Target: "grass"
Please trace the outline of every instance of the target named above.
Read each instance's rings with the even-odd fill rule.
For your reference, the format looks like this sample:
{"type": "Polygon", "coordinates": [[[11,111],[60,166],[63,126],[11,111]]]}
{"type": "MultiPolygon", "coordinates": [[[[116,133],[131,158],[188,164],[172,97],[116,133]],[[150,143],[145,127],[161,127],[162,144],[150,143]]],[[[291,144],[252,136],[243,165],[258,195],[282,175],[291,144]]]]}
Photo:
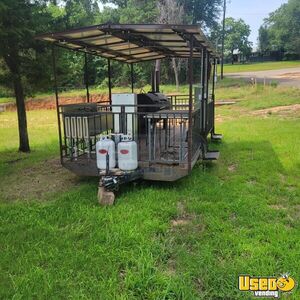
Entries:
{"type": "Polygon", "coordinates": [[[12,97],[1,97],[0,100],[0,104],[5,103],[15,102],[15,99],[12,97]]]}
{"type": "Polygon", "coordinates": [[[264,87],[263,84],[258,84],[256,87],[242,80],[233,80],[229,78],[225,78],[224,81],[220,82],[217,94],[217,100],[229,100],[236,101],[238,107],[243,108],[252,109],[250,110],[269,108],[278,106],[291,105],[299,103],[300,95],[300,89],[287,87],[277,86],[268,85],[264,87]]]}
{"type": "Polygon", "coordinates": [[[33,164],[47,158],[52,158],[57,156],[57,125],[56,116],[54,111],[29,111],[27,117],[29,134],[32,153],[28,154],[20,153],[16,153],[16,149],[18,148],[18,134],[17,117],[15,112],[0,113],[0,150],[0,176],[3,177],[9,173],[18,171],[23,168],[27,168],[33,164]],[[13,163],[14,162],[20,160],[20,163],[13,163]],[[6,163],[11,161],[12,163],[6,163]]]}
{"type": "Polygon", "coordinates": [[[277,70],[289,68],[293,68],[300,67],[300,61],[281,61],[277,62],[272,62],[254,63],[236,64],[232,65],[227,63],[224,67],[224,72],[227,73],[249,72],[262,71],[273,70],[277,70]]]}
{"type": "MultiPolygon", "coordinates": [[[[81,180],[78,185],[60,192],[49,184],[44,188],[54,190],[45,199],[43,195],[33,194],[25,200],[17,199],[3,200],[0,205],[0,299],[38,298],[43,299],[87,298],[92,299],[208,299],[217,300],[250,299],[250,293],[242,293],[237,290],[237,279],[239,274],[248,274],[260,276],[277,275],[289,271],[299,283],[300,254],[300,166],[299,113],[255,115],[257,109],[299,102],[299,90],[272,87],[255,89],[243,82],[227,80],[219,88],[219,99],[235,98],[239,102],[234,106],[218,108],[217,116],[221,121],[217,125],[218,131],[224,134],[224,142],[214,146],[221,150],[221,159],[216,163],[207,165],[205,169],[199,163],[190,176],[172,184],[143,182],[137,185],[124,186],[118,196],[118,203],[112,208],[100,208],[96,203],[97,179],[81,180]]],[[[8,177],[15,180],[16,188],[24,173],[36,166],[50,170],[44,160],[57,155],[55,111],[31,111],[28,119],[33,152],[29,155],[21,155],[15,151],[17,144],[17,126],[15,113],[0,113],[0,189],[10,189],[5,184],[8,177]],[[11,164],[6,161],[22,159],[11,164]]],[[[296,290],[288,299],[299,299],[300,291],[296,290]]]]}

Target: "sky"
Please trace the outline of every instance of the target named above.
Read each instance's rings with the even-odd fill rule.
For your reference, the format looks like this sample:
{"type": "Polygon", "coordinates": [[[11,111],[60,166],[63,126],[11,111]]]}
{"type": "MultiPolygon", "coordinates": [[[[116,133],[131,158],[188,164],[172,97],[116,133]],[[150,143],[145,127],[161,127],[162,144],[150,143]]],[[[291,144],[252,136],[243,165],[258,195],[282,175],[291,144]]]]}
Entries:
{"type": "Polygon", "coordinates": [[[252,41],[255,48],[257,45],[258,31],[260,26],[263,24],[263,20],[268,17],[269,13],[273,12],[283,4],[289,2],[286,0],[250,0],[252,1],[246,0],[228,0],[227,11],[227,17],[242,18],[251,28],[251,32],[250,41],[252,41]]]}

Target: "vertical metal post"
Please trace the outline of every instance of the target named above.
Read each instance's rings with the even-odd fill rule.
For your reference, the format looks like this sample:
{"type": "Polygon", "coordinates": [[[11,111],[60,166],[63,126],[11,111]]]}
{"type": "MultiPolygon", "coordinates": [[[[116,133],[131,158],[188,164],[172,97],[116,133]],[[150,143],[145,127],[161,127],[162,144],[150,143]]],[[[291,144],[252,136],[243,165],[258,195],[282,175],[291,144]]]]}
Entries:
{"type": "Polygon", "coordinates": [[[205,69],[206,71],[205,81],[206,79],[205,85],[206,83],[205,95],[206,93],[205,102],[205,106],[204,104],[205,110],[205,123],[204,121],[205,127],[205,133],[207,133],[208,115],[208,108],[209,90],[209,67],[210,55],[208,51],[206,53],[205,69]]]}
{"type": "Polygon", "coordinates": [[[131,64],[131,90],[133,94],[134,92],[134,67],[132,62],[131,64]]]}
{"type": "Polygon", "coordinates": [[[215,92],[216,76],[216,58],[214,58],[213,61],[213,75],[212,90],[212,99],[214,102],[215,98],[215,92]]]}
{"type": "Polygon", "coordinates": [[[56,107],[58,124],[59,141],[60,153],[60,159],[61,165],[63,162],[62,143],[61,124],[60,114],[59,107],[59,100],[58,91],[57,80],[56,67],[56,63],[55,50],[53,45],[52,47],[52,60],[53,68],[54,82],[54,86],[56,103],[56,107]]]}
{"type": "Polygon", "coordinates": [[[151,120],[152,119],[148,118],[148,155],[149,163],[151,163],[152,159],[152,145],[151,140],[152,142],[151,131],[151,120]]]}
{"type": "Polygon", "coordinates": [[[179,161],[182,162],[183,158],[183,151],[184,147],[183,146],[184,139],[183,126],[183,122],[181,118],[180,123],[180,141],[179,156],[179,161]]]}
{"type": "Polygon", "coordinates": [[[205,116],[204,112],[205,106],[204,108],[205,94],[205,84],[206,80],[205,79],[206,69],[205,65],[206,55],[206,48],[205,50],[203,46],[202,53],[203,61],[201,73],[202,72],[201,80],[202,78],[201,85],[202,92],[201,99],[202,97],[201,102],[201,131],[203,134],[205,127],[205,116]]]}
{"type": "Polygon", "coordinates": [[[226,10],[226,0],[224,0],[223,15],[223,19],[222,36],[222,48],[221,52],[222,50],[221,57],[221,79],[225,78],[224,77],[224,51],[225,45],[224,47],[225,43],[225,32],[226,10]]]}
{"type": "Polygon", "coordinates": [[[108,65],[108,80],[109,96],[109,100],[111,106],[112,103],[112,91],[111,76],[111,63],[110,59],[107,59],[108,65]]]}
{"type": "Polygon", "coordinates": [[[216,133],[215,132],[215,92],[216,76],[216,58],[214,58],[213,61],[213,74],[212,91],[212,134],[216,133]]]}
{"type": "Polygon", "coordinates": [[[206,102],[208,102],[209,98],[209,88],[211,72],[210,67],[210,54],[211,53],[207,52],[206,61],[207,76],[206,77],[206,102]]]}
{"type": "MultiPolygon", "coordinates": [[[[203,87],[202,82],[203,84],[203,80],[204,72],[203,74],[204,64],[204,49],[202,46],[201,55],[201,78],[200,80],[201,84],[200,82],[201,86],[201,98],[203,94],[203,87]]],[[[201,102],[203,99],[202,97],[201,102]]]]}
{"type": "Polygon", "coordinates": [[[85,80],[86,92],[86,96],[88,104],[90,102],[89,85],[88,69],[87,66],[87,53],[85,53],[84,58],[84,76],[85,80]]]}
{"type": "Polygon", "coordinates": [[[191,172],[192,168],[192,157],[193,151],[192,147],[193,147],[192,139],[192,135],[193,125],[192,127],[193,121],[193,47],[193,39],[191,34],[189,44],[190,48],[189,61],[189,67],[188,71],[189,77],[189,119],[188,140],[188,172],[191,172]]]}

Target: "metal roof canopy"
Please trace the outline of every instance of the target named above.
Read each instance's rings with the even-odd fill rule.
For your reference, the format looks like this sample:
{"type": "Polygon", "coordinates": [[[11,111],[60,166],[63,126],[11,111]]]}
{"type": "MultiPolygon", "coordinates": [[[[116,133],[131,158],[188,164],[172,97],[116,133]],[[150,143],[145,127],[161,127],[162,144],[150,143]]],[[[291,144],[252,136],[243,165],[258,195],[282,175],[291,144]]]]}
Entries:
{"type": "Polygon", "coordinates": [[[211,57],[217,58],[218,56],[213,46],[208,40],[198,25],[180,25],[158,24],[102,24],[74,29],[61,32],[50,33],[38,35],[36,39],[47,41],[59,46],[73,50],[88,53],[94,55],[127,63],[134,63],[171,57],[186,58],[190,58],[190,41],[193,45],[193,58],[200,58],[203,47],[209,52],[211,57]]]}

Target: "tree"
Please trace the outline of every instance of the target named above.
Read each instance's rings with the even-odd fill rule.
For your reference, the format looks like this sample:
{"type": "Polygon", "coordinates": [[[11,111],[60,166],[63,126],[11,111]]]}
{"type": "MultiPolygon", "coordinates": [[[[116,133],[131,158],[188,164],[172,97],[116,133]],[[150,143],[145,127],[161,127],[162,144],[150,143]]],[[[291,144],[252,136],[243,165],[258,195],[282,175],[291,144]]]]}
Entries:
{"type": "MultiPolygon", "coordinates": [[[[176,0],[163,0],[158,2],[158,9],[159,13],[158,18],[158,22],[164,24],[179,24],[183,22],[184,16],[184,10],[182,5],[178,4],[176,0]]],[[[180,59],[172,58],[171,63],[174,72],[176,87],[177,92],[179,89],[179,73],[184,59],[180,59]]]]}
{"type": "Polygon", "coordinates": [[[210,29],[217,25],[219,17],[220,9],[221,11],[223,0],[178,0],[178,3],[183,6],[183,8],[186,14],[185,21],[188,23],[196,24],[198,23],[201,27],[205,27],[210,29]]]}
{"type": "Polygon", "coordinates": [[[0,56],[5,62],[8,72],[8,78],[7,85],[11,81],[15,96],[17,108],[19,135],[19,151],[26,152],[30,151],[29,141],[27,127],[27,122],[24,96],[23,77],[23,63],[30,59],[32,55],[31,50],[35,43],[33,37],[35,32],[34,28],[38,26],[36,22],[40,19],[36,9],[38,5],[36,2],[25,0],[2,0],[0,4],[0,56]]]}
{"type": "Polygon", "coordinates": [[[234,62],[234,52],[237,51],[241,54],[245,56],[247,56],[251,51],[251,42],[248,40],[251,32],[250,27],[249,25],[248,25],[241,19],[236,20],[232,18],[227,18],[225,21],[225,52],[231,57],[232,65],[234,62]]]}
{"type": "Polygon", "coordinates": [[[157,14],[156,6],[157,4],[157,0],[102,0],[102,3],[110,3],[116,5],[117,7],[112,9],[108,7],[102,15],[102,20],[105,20],[106,22],[111,21],[122,23],[144,23],[142,24],[152,23],[155,21],[157,14]]]}
{"type": "Polygon", "coordinates": [[[266,25],[262,25],[259,29],[259,38],[258,36],[259,47],[260,51],[264,53],[265,52],[269,50],[270,50],[270,38],[268,29],[266,25]]]}
{"type": "Polygon", "coordinates": [[[67,28],[71,28],[83,26],[87,26],[93,24],[96,18],[99,13],[99,9],[98,4],[96,0],[63,0],[64,4],[64,10],[65,12],[64,17],[65,27],[67,28]]]}
{"type": "Polygon", "coordinates": [[[299,0],[289,0],[288,3],[284,4],[278,9],[274,12],[269,15],[265,22],[263,26],[264,30],[260,34],[259,39],[261,40],[265,40],[267,47],[272,50],[279,50],[283,49],[286,51],[298,54],[300,54],[300,38],[299,34],[300,30],[300,4],[299,0]],[[268,40],[264,39],[264,34],[265,36],[267,31],[268,36],[268,40]]]}

